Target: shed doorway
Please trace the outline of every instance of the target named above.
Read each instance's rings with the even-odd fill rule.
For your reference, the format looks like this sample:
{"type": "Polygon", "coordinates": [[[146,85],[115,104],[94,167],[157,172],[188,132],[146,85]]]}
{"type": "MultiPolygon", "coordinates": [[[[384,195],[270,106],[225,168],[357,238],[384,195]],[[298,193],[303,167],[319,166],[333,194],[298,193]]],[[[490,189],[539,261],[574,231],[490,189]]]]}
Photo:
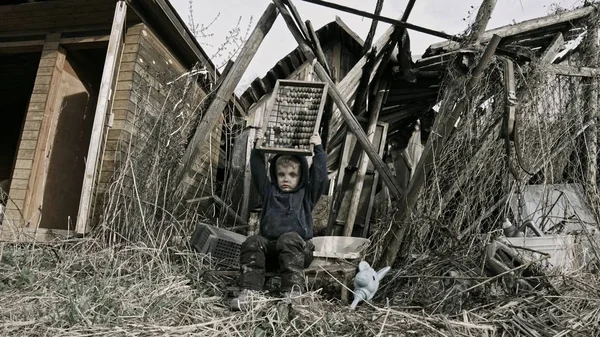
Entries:
{"type": "Polygon", "coordinates": [[[66,47],[66,56],[55,103],[55,109],[58,113],[56,118],[46,181],[43,196],[43,210],[39,228],[71,230],[75,230],[76,220],[81,194],[85,166],[104,63],[106,55],[106,48],[85,49],[70,49],[66,47]]]}

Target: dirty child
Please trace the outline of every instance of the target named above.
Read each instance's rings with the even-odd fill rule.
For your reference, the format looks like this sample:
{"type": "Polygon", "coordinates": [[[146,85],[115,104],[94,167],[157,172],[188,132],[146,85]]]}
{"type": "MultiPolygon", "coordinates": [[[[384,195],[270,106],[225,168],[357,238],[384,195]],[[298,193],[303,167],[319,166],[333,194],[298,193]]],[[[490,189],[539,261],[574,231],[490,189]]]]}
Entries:
{"type": "MultiPolygon", "coordinates": [[[[262,291],[265,280],[264,274],[268,270],[278,270],[281,277],[281,287],[286,296],[300,292],[304,286],[303,269],[310,264],[314,247],[309,240],[313,237],[313,223],[312,210],[327,185],[327,156],[321,144],[321,138],[317,133],[310,137],[310,144],[314,145],[313,163],[310,169],[306,157],[293,155],[276,155],[270,161],[270,181],[266,168],[263,153],[256,149],[252,150],[250,161],[252,180],[263,201],[263,206],[260,218],[260,230],[258,235],[248,237],[242,245],[240,255],[240,294],[230,302],[231,309],[238,310],[247,304],[252,291],[262,291]]],[[[256,140],[264,138],[263,130],[257,130],[256,140]]]]}

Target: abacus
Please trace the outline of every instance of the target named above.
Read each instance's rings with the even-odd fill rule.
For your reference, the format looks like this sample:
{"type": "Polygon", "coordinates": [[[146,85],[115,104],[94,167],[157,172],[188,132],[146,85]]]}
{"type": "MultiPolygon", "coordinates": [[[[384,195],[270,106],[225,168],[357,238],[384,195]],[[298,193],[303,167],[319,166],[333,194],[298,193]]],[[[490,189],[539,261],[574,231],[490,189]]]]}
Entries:
{"type": "Polygon", "coordinates": [[[313,155],[313,145],[309,143],[309,138],[318,131],[327,95],[327,85],[321,82],[278,80],[274,89],[275,96],[267,124],[263,128],[265,136],[261,143],[257,143],[257,148],[266,152],[306,155],[313,155]]]}

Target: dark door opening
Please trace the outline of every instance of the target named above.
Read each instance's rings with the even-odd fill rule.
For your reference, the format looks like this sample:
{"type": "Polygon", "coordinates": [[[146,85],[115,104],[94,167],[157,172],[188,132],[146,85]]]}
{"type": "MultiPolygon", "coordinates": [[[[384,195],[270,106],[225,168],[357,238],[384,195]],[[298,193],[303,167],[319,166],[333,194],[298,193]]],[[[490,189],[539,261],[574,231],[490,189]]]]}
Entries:
{"type": "MultiPolygon", "coordinates": [[[[8,189],[11,181],[24,121],[33,89],[39,63],[41,56],[40,52],[24,53],[4,54],[0,53],[0,110],[2,113],[0,116],[0,185],[8,194],[8,189]]],[[[6,193],[3,198],[0,198],[0,202],[5,205],[7,201],[6,193]]]]}
{"type": "Polygon", "coordinates": [[[65,62],[57,95],[55,108],[58,114],[43,198],[43,209],[40,228],[65,229],[73,230],[76,224],[76,218],[78,211],[87,155],[106,53],[106,48],[92,49],[67,49],[65,62]]]}

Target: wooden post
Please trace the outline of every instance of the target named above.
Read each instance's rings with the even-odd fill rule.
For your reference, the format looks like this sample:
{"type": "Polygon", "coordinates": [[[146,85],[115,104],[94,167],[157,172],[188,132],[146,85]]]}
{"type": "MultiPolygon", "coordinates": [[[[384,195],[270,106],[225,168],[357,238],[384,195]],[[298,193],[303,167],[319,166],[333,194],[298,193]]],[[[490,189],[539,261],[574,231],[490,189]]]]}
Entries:
{"type": "Polygon", "coordinates": [[[433,167],[434,160],[442,149],[444,144],[454,127],[458,119],[466,107],[470,91],[478,84],[483,72],[491,62],[496,49],[501,39],[499,36],[494,36],[488,45],[479,63],[473,71],[472,76],[469,80],[466,85],[464,98],[457,103],[452,110],[452,101],[445,105],[452,111],[440,111],[438,118],[436,120],[425,149],[417,166],[406,193],[401,198],[399,204],[400,207],[395,216],[395,227],[386,237],[384,245],[387,248],[377,262],[379,266],[390,266],[394,263],[407,230],[406,226],[399,227],[398,225],[407,215],[411,213],[415,205],[426,177],[433,167]]]}
{"type": "MultiPolygon", "coordinates": [[[[360,202],[360,198],[362,193],[365,176],[369,163],[369,159],[363,152],[359,165],[358,171],[356,175],[355,182],[353,189],[348,213],[344,230],[344,236],[352,236],[353,229],[360,202]]],[[[389,78],[385,75],[378,84],[378,91],[374,101],[370,109],[367,133],[369,141],[372,143],[374,138],[380,111],[386,99],[390,84],[389,78]]],[[[375,189],[376,185],[371,188],[375,189]]],[[[369,225],[366,222],[365,226],[369,225]]]]}
{"type": "Polygon", "coordinates": [[[492,13],[498,0],[483,0],[483,1],[478,11],[475,21],[471,27],[471,31],[467,40],[467,42],[472,43],[478,43],[486,28],[490,19],[492,13]]]}
{"type": "MultiPolygon", "coordinates": [[[[380,173],[383,180],[395,196],[399,197],[401,192],[394,179],[391,173],[368,139],[365,133],[348,106],[340,92],[333,81],[329,76],[324,68],[320,63],[316,62],[314,65],[314,71],[321,80],[327,83],[329,87],[328,94],[338,107],[343,117],[347,124],[349,131],[353,132],[356,136],[357,140],[370,158],[376,168],[380,173]]],[[[281,2],[281,0],[273,0],[279,9],[291,32],[299,45],[300,50],[304,53],[307,59],[311,62],[315,59],[315,56],[307,44],[302,40],[300,31],[295,25],[293,20],[281,2]]]]}
{"type": "Polygon", "coordinates": [[[212,122],[219,116],[227,105],[235,89],[264,38],[271,28],[277,17],[278,12],[274,5],[269,4],[253,31],[246,42],[230,71],[219,87],[214,98],[199,124],[192,139],[188,145],[182,159],[182,165],[181,170],[178,175],[180,183],[193,163],[193,160],[201,149],[205,141],[209,139],[213,126],[212,122]]]}
{"type": "Polygon", "coordinates": [[[118,1],[116,5],[106,57],[98,97],[91,134],[84,175],[82,186],[82,190],[76,224],[76,233],[81,234],[86,233],[95,188],[95,184],[104,138],[107,116],[111,110],[113,99],[113,87],[115,79],[118,76],[126,18],[127,6],[125,1],[118,1]]]}
{"type": "MultiPolygon", "coordinates": [[[[597,128],[596,124],[592,124],[584,133],[582,150],[585,159],[583,172],[585,172],[584,180],[586,193],[589,201],[596,214],[597,218],[600,217],[598,213],[598,206],[600,206],[600,200],[598,195],[597,180],[597,147],[598,143],[597,128]]],[[[582,60],[585,66],[592,67],[597,67],[599,64],[598,32],[600,15],[596,12],[589,17],[587,27],[587,33],[583,43],[583,51],[582,60]]],[[[584,124],[591,121],[596,121],[598,117],[598,79],[591,77],[582,79],[583,103],[583,110],[587,112],[583,119],[584,124]]]]}
{"type": "MultiPolygon", "coordinates": [[[[360,55],[364,55],[370,50],[371,46],[377,26],[378,22],[377,18],[373,20],[366,38],[360,55]]],[[[379,16],[382,10],[383,6],[384,0],[378,0],[376,6],[374,13],[374,15],[379,16]]]]}

